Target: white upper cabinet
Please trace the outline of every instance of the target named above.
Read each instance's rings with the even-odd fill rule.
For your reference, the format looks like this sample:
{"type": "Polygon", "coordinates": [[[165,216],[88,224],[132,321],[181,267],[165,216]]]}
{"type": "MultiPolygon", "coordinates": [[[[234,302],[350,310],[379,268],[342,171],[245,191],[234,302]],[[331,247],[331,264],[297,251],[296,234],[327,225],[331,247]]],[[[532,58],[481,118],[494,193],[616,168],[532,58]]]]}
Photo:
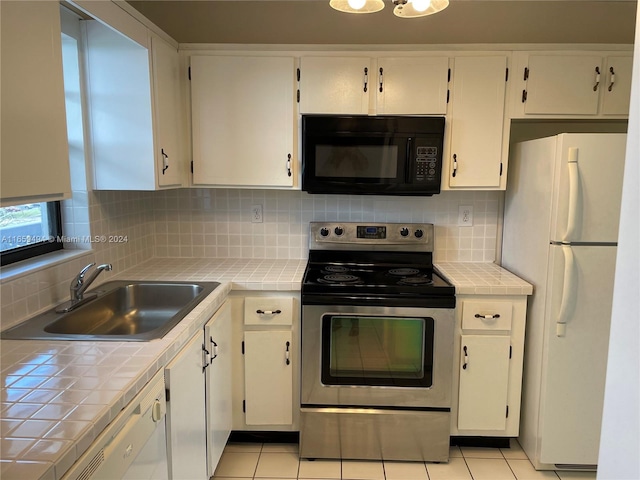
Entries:
{"type": "Polygon", "coordinates": [[[367,114],[369,110],[369,93],[377,78],[373,71],[371,59],[367,57],[319,57],[312,56],[300,58],[300,113],[328,114],[367,114]]]}
{"type": "Polygon", "coordinates": [[[180,77],[179,58],[177,49],[156,35],[151,34],[151,43],[155,113],[156,125],[155,150],[157,182],[160,187],[182,185],[182,177],[184,165],[183,156],[180,147],[179,137],[180,127],[180,77]]]}
{"type": "Polygon", "coordinates": [[[443,170],[446,176],[443,182],[443,189],[456,188],[504,189],[506,185],[506,170],[503,164],[503,157],[505,121],[505,98],[507,74],[507,56],[462,56],[455,58],[452,81],[451,110],[448,118],[450,139],[447,157],[443,158],[443,170]]]}
{"type": "Polygon", "coordinates": [[[315,56],[303,56],[300,62],[300,113],[329,114],[368,114],[443,115],[447,112],[448,56],[365,57],[315,56]]]}
{"type": "Polygon", "coordinates": [[[1,178],[0,193],[2,206],[39,201],[51,201],[69,198],[71,191],[69,169],[68,140],[66,126],[62,62],[60,15],[59,2],[15,2],[1,1],[0,5],[1,13],[1,54],[2,60],[1,89],[1,178]]]}
{"type": "Polygon", "coordinates": [[[244,186],[293,187],[297,152],[294,133],[297,128],[295,105],[295,62],[292,56],[221,56],[194,56],[190,57],[193,164],[193,184],[199,186],[244,186]]]}
{"type": "Polygon", "coordinates": [[[436,115],[445,115],[447,110],[447,102],[449,67],[449,59],[446,55],[441,57],[386,57],[378,58],[376,74],[377,74],[377,81],[375,85],[376,97],[377,114],[396,114],[419,115],[425,114],[436,115]]]}
{"type": "Polygon", "coordinates": [[[179,110],[178,51],[157,36],[149,37],[149,31],[140,23],[141,32],[138,36],[146,39],[146,46],[139,43],[96,20],[89,20],[86,25],[87,39],[87,76],[92,159],[94,170],[94,188],[100,190],[153,190],[168,186],[181,187],[183,162],[179,148],[179,110]]]}
{"type": "Polygon", "coordinates": [[[631,69],[632,58],[630,53],[621,52],[610,55],[598,52],[517,52],[514,56],[516,66],[514,74],[518,85],[512,97],[514,118],[524,118],[536,116],[539,118],[570,117],[586,118],[594,116],[613,116],[624,117],[628,116],[631,79],[631,69]]]}

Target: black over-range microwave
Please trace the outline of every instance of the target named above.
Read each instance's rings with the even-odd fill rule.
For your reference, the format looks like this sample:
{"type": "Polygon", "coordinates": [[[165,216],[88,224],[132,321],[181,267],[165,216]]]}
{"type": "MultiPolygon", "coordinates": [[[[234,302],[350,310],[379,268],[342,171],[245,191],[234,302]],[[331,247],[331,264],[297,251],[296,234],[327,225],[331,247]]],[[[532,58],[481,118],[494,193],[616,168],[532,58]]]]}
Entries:
{"type": "Polygon", "coordinates": [[[341,194],[417,195],[429,196],[440,192],[445,118],[439,117],[302,115],[302,190],[310,193],[341,194]]]}

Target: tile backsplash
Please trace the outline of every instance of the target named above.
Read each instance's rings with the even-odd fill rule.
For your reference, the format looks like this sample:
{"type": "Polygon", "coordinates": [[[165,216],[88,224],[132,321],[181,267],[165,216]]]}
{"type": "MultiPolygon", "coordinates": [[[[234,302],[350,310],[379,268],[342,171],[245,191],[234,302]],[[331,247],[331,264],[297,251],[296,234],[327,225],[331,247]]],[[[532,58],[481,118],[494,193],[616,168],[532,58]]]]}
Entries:
{"type": "Polygon", "coordinates": [[[434,260],[438,262],[493,262],[495,258],[502,192],[446,192],[430,197],[396,197],[341,195],[311,195],[298,191],[235,189],[182,189],[156,192],[132,192],[96,191],[87,193],[79,205],[65,206],[65,215],[78,215],[78,208],[88,208],[89,231],[93,241],[88,244],[78,233],[88,231],[85,227],[64,234],[71,237],[67,249],[86,250],[85,255],[2,281],[0,285],[0,328],[6,328],[68,299],[70,281],[83,266],[91,262],[113,264],[113,272],[104,272],[99,279],[99,283],[152,257],[305,259],[308,253],[308,223],[314,221],[411,222],[434,223],[436,232],[434,260]],[[457,227],[459,205],[473,206],[473,227],[457,227]],[[251,205],[261,205],[263,209],[263,223],[251,223],[251,205]]]}
{"type": "MultiPolygon", "coordinates": [[[[65,230],[64,236],[67,241],[64,249],[87,251],[85,255],[44,267],[38,270],[4,279],[0,285],[0,328],[4,329],[22,320],[61,302],[68,300],[70,281],[84,266],[92,262],[101,263],[112,263],[113,272],[104,272],[97,280],[96,285],[120,272],[152,257],[154,249],[154,234],[153,212],[151,192],[114,192],[96,191],[87,193],[91,242],[84,234],[88,233],[86,229],[72,230],[65,230]]],[[[77,206],[65,204],[62,215],[77,214],[77,206]]]]}
{"type": "Polygon", "coordinates": [[[308,223],[313,221],[413,222],[434,223],[436,232],[434,259],[438,261],[460,261],[491,262],[495,261],[499,211],[503,192],[446,192],[430,197],[400,197],[345,195],[311,195],[298,191],[219,189],[184,189],[154,193],[155,232],[155,255],[159,257],[209,257],[298,259],[306,257],[308,252],[308,223]],[[458,227],[458,212],[461,205],[473,206],[473,226],[458,227]],[[251,205],[261,205],[263,209],[263,223],[251,223],[251,205]]]}

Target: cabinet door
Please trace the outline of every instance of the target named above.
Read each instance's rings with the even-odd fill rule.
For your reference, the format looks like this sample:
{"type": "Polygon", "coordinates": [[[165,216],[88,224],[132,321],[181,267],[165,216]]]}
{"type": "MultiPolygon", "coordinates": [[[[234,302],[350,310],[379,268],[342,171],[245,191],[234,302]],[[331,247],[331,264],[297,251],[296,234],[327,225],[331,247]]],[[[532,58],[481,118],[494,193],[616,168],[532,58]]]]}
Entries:
{"type": "Polygon", "coordinates": [[[632,65],[633,60],[631,56],[611,56],[607,58],[607,62],[602,80],[603,101],[601,113],[604,115],[629,115],[629,108],[631,87],[632,65]]]}
{"type": "Polygon", "coordinates": [[[603,73],[602,56],[556,55],[530,55],[528,63],[528,76],[526,86],[525,114],[583,114],[595,115],[598,111],[598,104],[599,92],[604,86],[606,79],[603,73]]]}
{"type": "Polygon", "coordinates": [[[292,414],[293,382],[293,368],[289,358],[292,338],[291,331],[247,331],[244,335],[245,379],[246,425],[290,425],[293,420],[292,414]]]}
{"type": "Polygon", "coordinates": [[[227,301],[216,313],[213,317],[205,326],[205,342],[210,358],[210,364],[206,371],[207,440],[208,460],[208,476],[212,477],[222,454],[232,428],[231,393],[231,307],[227,301]]]}
{"type": "Polygon", "coordinates": [[[1,124],[1,179],[0,192],[2,205],[40,201],[59,200],[69,197],[71,190],[62,65],[60,6],[58,2],[4,2],[0,3],[1,13],[1,53],[2,61],[1,124]]]}
{"type": "Polygon", "coordinates": [[[378,59],[378,65],[373,78],[377,101],[376,112],[380,114],[445,115],[447,107],[448,71],[449,57],[384,57],[378,59]]]}
{"type": "Polygon", "coordinates": [[[156,170],[158,185],[163,186],[180,185],[182,165],[178,136],[180,131],[179,118],[179,58],[177,49],[173,47],[156,35],[152,35],[151,44],[153,71],[155,110],[154,114],[156,135],[156,170]]]}
{"type": "Polygon", "coordinates": [[[94,179],[94,187],[98,190],[156,190],[154,139],[152,108],[150,57],[148,49],[97,20],[85,21],[86,27],[87,91],[91,129],[91,143],[94,179]]]}
{"type": "Polygon", "coordinates": [[[455,59],[451,113],[451,136],[449,154],[450,170],[449,187],[500,187],[502,145],[504,125],[504,114],[506,82],[506,56],[495,56],[477,57],[459,57],[455,59]]]}
{"type": "Polygon", "coordinates": [[[294,161],[294,126],[296,122],[294,108],[294,59],[290,57],[208,56],[192,56],[191,61],[191,87],[193,162],[193,183],[198,185],[293,186],[292,170],[294,161]]]}
{"type": "Polygon", "coordinates": [[[366,57],[302,57],[300,63],[300,113],[335,114],[368,114],[370,90],[376,87],[377,75],[373,72],[370,58],[366,57]]]}
{"type": "Polygon", "coordinates": [[[461,349],[458,420],[458,430],[472,429],[477,430],[504,430],[506,426],[510,336],[472,335],[461,335],[461,349]]]}
{"type": "Polygon", "coordinates": [[[165,369],[165,377],[166,387],[169,391],[169,397],[167,403],[167,428],[169,468],[172,480],[201,479],[208,478],[207,472],[205,388],[205,376],[203,370],[203,345],[202,332],[192,339],[165,369]]]}

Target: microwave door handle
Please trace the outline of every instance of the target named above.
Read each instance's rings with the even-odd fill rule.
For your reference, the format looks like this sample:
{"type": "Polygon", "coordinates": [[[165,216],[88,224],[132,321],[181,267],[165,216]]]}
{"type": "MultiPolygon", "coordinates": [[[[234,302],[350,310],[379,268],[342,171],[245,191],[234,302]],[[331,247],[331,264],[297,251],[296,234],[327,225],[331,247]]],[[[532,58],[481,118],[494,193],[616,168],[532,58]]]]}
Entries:
{"type": "Polygon", "coordinates": [[[411,136],[407,138],[406,146],[405,177],[405,183],[410,184],[412,181],[412,166],[411,157],[413,140],[411,136]]]}

